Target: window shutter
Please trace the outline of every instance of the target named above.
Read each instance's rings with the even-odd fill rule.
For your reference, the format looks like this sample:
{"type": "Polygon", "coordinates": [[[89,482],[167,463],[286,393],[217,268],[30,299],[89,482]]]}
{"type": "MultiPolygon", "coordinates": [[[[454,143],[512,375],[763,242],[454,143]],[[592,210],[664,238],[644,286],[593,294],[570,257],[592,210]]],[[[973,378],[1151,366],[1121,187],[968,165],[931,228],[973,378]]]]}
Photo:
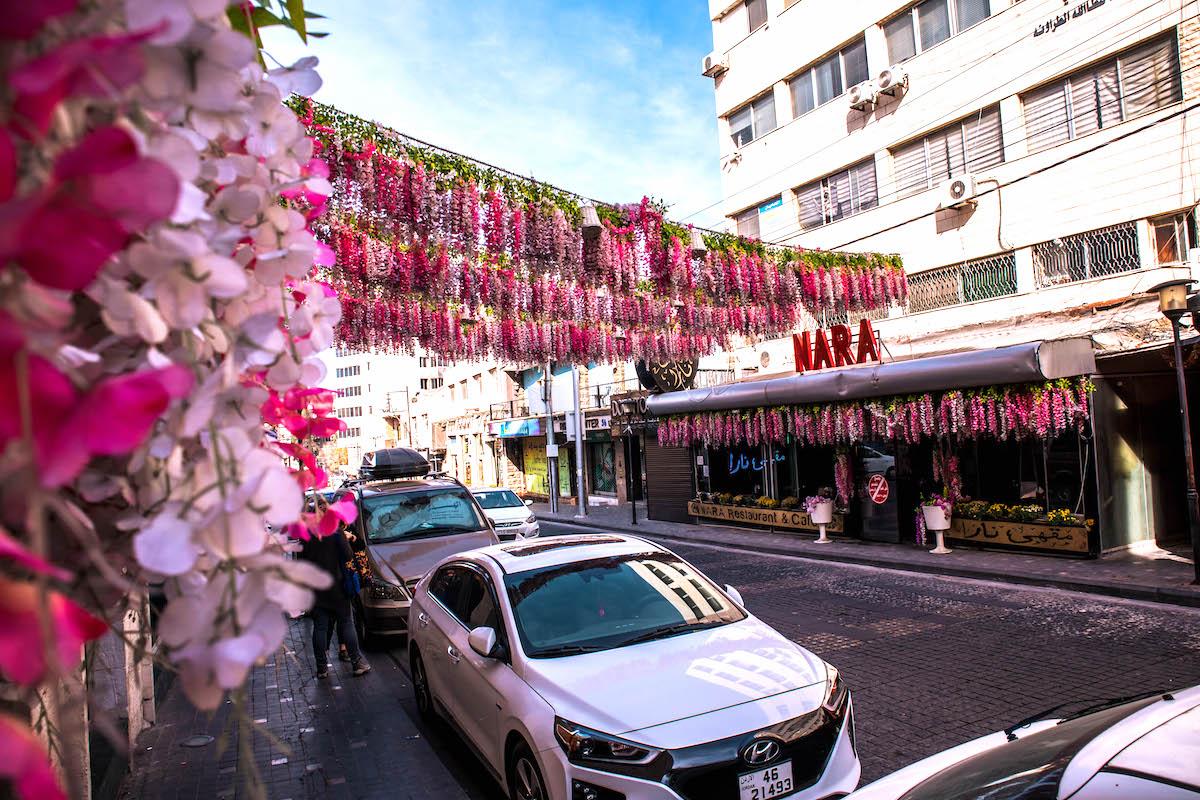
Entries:
{"type": "Polygon", "coordinates": [[[868,67],[865,39],[860,39],[842,50],[843,67],[845,76],[845,86],[850,87],[866,81],[870,78],[868,67]]]}
{"type": "Polygon", "coordinates": [[[999,110],[998,106],[994,106],[966,119],[963,123],[967,142],[967,169],[972,172],[987,169],[1004,162],[1003,140],[999,110]]]}
{"type": "Polygon", "coordinates": [[[1026,137],[1028,152],[1033,153],[1068,141],[1069,135],[1065,83],[1060,81],[1056,83],[1031,92],[1023,97],[1024,112],[1026,125],[1026,137]]]}
{"type": "Polygon", "coordinates": [[[1174,35],[1166,37],[1137,48],[1119,59],[1120,65],[1121,89],[1124,99],[1125,118],[1130,118],[1178,102],[1181,98],[1179,66],[1174,35]]]}
{"type": "Polygon", "coordinates": [[[947,0],[926,0],[916,7],[919,24],[921,48],[922,52],[951,37],[949,13],[947,0]]]}
{"type": "Polygon", "coordinates": [[[752,105],[754,117],[754,138],[759,137],[775,129],[776,125],[776,119],[773,92],[755,101],[752,105]]]}
{"type": "Polygon", "coordinates": [[[912,15],[911,11],[907,11],[884,25],[890,62],[895,65],[915,55],[915,44],[912,15]]]}
{"type": "Polygon", "coordinates": [[[988,0],[956,0],[957,22],[958,31],[962,31],[976,24],[989,16],[989,5],[988,0]]]}
{"type": "Polygon", "coordinates": [[[919,139],[893,151],[893,166],[898,196],[905,197],[919,192],[929,187],[929,183],[925,157],[925,139],[919,139]]]}
{"type": "Polygon", "coordinates": [[[745,106],[729,117],[730,133],[736,147],[740,147],[750,142],[754,138],[752,129],[751,110],[750,106],[745,106]]]}
{"type": "Polygon", "coordinates": [[[850,175],[848,170],[829,176],[825,182],[828,188],[828,196],[829,200],[828,207],[830,221],[838,220],[852,213],[853,209],[852,202],[852,194],[850,190],[850,175]]]}
{"type": "Polygon", "coordinates": [[[736,218],[737,228],[738,236],[758,238],[760,233],[759,222],[759,216],[757,208],[753,208],[738,214],[736,218]]]}
{"type": "Polygon", "coordinates": [[[957,123],[926,137],[928,158],[929,175],[934,185],[965,171],[965,161],[963,145],[963,132],[961,123],[957,123]]]}
{"type": "Polygon", "coordinates": [[[870,159],[850,169],[850,173],[853,207],[855,212],[874,207],[878,202],[878,191],[874,159],[870,159]]]}
{"type": "Polygon", "coordinates": [[[816,105],[813,89],[813,75],[810,69],[793,78],[789,83],[792,95],[793,102],[794,116],[798,117],[814,109],[816,105]]]}
{"type": "Polygon", "coordinates": [[[822,181],[816,181],[797,190],[796,195],[799,212],[799,222],[801,229],[805,230],[823,225],[825,221],[822,200],[822,181]]]}
{"type": "Polygon", "coordinates": [[[1117,92],[1116,61],[1102,64],[1070,78],[1072,133],[1074,138],[1086,135],[1120,120],[1120,104],[1117,92]]]}

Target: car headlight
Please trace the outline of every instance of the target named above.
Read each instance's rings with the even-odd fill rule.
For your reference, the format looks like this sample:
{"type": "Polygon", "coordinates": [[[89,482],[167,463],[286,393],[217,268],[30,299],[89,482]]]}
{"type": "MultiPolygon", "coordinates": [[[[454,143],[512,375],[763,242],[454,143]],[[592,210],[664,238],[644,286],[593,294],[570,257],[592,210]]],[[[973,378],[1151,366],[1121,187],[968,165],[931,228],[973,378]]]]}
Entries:
{"type": "Polygon", "coordinates": [[[849,694],[849,690],[836,667],[826,664],[828,672],[825,697],[822,705],[826,711],[837,715],[843,710],[849,694]]]}
{"type": "Polygon", "coordinates": [[[530,514],[525,521],[525,524],[532,524],[536,522],[536,518],[534,514],[530,514]]]}
{"type": "Polygon", "coordinates": [[[407,594],[404,589],[400,586],[377,580],[374,580],[369,586],[367,592],[369,597],[374,600],[395,601],[403,601],[409,599],[407,594]]]}
{"type": "Polygon", "coordinates": [[[611,765],[642,765],[654,760],[662,751],[652,749],[592,730],[556,716],[554,732],[557,740],[571,762],[590,764],[611,765]]]}

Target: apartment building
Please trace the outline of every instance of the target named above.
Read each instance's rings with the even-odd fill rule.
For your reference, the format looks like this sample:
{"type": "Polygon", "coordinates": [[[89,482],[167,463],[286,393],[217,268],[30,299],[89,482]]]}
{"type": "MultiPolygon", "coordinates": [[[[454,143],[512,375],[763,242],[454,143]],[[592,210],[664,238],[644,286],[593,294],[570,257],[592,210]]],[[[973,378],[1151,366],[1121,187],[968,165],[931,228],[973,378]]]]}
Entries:
{"type": "Polygon", "coordinates": [[[357,473],[364,453],[402,443],[407,432],[400,421],[405,418],[405,397],[410,394],[415,397],[419,373],[417,356],[389,355],[355,352],[338,347],[330,353],[326,363],[328,371],[324,385],[336,392],[335,415],[346,423],[347,429],[330,440],[323,448],[323,456],[327,466],[335,472],[348,476],[357,473]]]}
{"type": "MultiPolygon", "coordinates": [[[[1080,336],[1092,340],[1097,361],[1094,446],[1080,470],[1093,470],[1104,550],[1146,540],[1172,541],[1186,530],[1179,420],[1170,370],[1170,329],[1147,290],[1168,278],[1196,276],[1200,100],[1200,4],[1176,0],[888,0],[710,0],[714,48],[701,67],[714,81],[725,216],[731,230],[769,242],[830,250],[897,252],[904,257],[911,291],[907,306],[872,316],[888,361],[1080,336]]],[[[794,370],[791,341],[780,340],[736,353],[739,365],[794,370]]],[[[813,320],[814,329],[838,320],[813,320]]]]}

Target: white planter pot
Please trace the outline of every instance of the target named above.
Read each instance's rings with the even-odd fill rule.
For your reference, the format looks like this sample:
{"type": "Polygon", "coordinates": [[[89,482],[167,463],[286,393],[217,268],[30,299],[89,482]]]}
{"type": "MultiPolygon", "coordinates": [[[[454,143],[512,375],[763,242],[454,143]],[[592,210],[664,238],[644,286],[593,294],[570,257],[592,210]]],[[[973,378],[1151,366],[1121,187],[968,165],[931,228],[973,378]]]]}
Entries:
{"type": "Polygon", "coordinates": [[[812,523],[818,525],[832,523],[834,505],[832,500],[828,500],[817,504],[810,515],[812,523]]]}
{"type": "Polygon", "coordinates": [[[922,506],[922,511],[924,518],[926,529],[932,531],[945,531],[950,528],[951,516],[944,511],[941,507],[934,505],[932,506],[922,506]]]}

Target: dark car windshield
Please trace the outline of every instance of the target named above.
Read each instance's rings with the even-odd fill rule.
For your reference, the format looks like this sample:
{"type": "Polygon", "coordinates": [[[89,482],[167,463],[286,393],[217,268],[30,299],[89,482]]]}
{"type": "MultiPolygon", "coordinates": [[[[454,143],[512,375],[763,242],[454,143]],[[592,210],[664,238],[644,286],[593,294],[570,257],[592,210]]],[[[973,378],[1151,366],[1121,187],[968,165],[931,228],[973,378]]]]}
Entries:
{"type": "Polygon", "coordinates": [[[507,575],[505,580],[522,646],[529,657],[553,657],[609,649],[740,621],[746,617],[718,588],[679,558],[667,553],[626,555],[554,566],[507,575]]]}
{"type": "Polygon", "coordinates": [[[1046,729],[973,756],[932,776],[903,795],[901,800],[1056,800],[1061,779],[1067,766],[1078,752],[1099,734],[1119,721],[1158,699],[1152,697],[1065,721],[1046,729]]]}
{"type": "Polygon", "coordinates": [[[480,491],[474,493],[477,500],[483,509],[492,509],[524,506],[523,502],[514,492],[507,490],[496,490],[494,491],[480,491]]]}
{"type": "Polygon", "coordinates": [[[477,531],[488,527],[468,492],[458,487],[441,488],[409,491],[363,497],[362,514],[367,540],[376,543],[477,531]]]}

